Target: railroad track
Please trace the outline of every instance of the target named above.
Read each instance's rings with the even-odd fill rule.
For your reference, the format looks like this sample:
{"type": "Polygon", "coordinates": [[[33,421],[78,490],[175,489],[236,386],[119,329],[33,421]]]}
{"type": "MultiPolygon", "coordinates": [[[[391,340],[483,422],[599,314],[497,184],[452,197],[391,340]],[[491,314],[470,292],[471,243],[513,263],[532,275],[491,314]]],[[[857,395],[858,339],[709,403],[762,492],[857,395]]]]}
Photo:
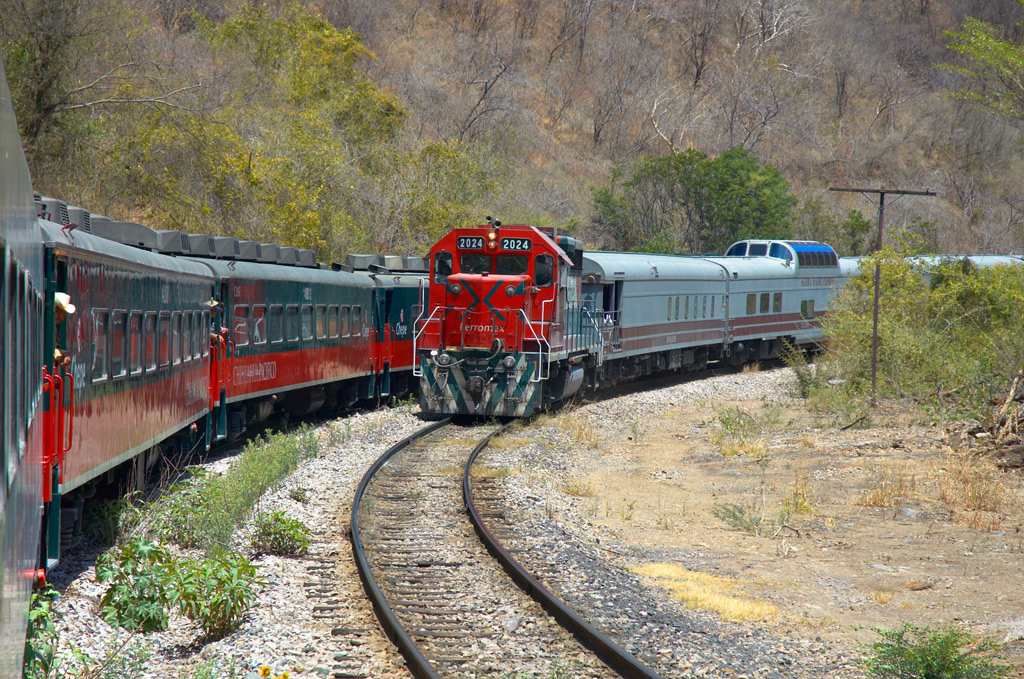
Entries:
{"type": "Polygon", "coordinates": [[[597,632],[544,588],[539,581],[520,567],[488,530],[485,521],[490,510],[474,507],[470,474],[472,459],[500,429],[494,426],[471,429],[448,427],[444,421],[432,424],[392,447],[368,470],[356,492],[351,517],[351,535],[357,566],[382,626],[403,655],[413,675],[420,678],[506,676],[512,672],[555,674],[567,670],[575,677],[628,677],[651,678],[659,676],[597,632]],[[467,440],[467,431],[476,435],[486,430],[477,446],[467,440]]]}

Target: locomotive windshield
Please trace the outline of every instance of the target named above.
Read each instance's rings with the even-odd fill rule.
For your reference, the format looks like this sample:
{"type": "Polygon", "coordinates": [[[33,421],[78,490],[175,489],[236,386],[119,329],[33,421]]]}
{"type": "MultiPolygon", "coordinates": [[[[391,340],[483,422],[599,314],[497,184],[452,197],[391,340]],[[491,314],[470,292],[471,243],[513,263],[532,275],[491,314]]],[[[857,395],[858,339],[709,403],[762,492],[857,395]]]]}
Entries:
{"type": "Polygon", "coordinates": [[[460,257],[459,263],[461,273],[478,274],[494,272],[500,275],[520,275],[528,273],[528,256],[522,255],[499,254],[493,259],[491,255],[479,253],[463,253],[460,257]]]}

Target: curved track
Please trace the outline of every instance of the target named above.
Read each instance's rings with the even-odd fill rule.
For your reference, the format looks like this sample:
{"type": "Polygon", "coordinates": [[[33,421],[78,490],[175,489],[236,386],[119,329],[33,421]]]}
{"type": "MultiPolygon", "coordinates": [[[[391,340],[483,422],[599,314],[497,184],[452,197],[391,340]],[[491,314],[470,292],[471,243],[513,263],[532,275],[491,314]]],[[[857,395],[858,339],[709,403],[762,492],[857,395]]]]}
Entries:
{"type": "Polygon", "coordinates": [[[469,455],[464,433],[472,430],[459,429],[438,441],[434,434],[448,423],[444,420],[427,427],[389,449],[365,474],[354,496],[350,533],[357,566],[367,591],[384,629],[399,649],[415,677],[506,675],[511,670],[550,672],[571,667],[575,677],[625,677],[651,679],[659,676],[591,627],[521,567],[491,534],[474,502],[469,475],[473,459],[502,428],[492,428],[469,455]],[[501,572],[503,567],[538,602],[532,601],[501,572]],[[466,520],[463,504],[473,518],[473,526],[466,520]],[[500,564],[487,554],[487,550],[499,558],[500,564]]]}

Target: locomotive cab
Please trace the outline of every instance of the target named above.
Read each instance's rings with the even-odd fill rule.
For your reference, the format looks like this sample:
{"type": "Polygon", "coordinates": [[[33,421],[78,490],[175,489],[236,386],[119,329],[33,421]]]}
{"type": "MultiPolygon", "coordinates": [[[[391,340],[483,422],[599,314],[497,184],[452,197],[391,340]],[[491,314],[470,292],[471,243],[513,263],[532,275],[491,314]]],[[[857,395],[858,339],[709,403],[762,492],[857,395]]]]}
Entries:
{"type": "Polygon", "coordinates": [[[435,245],[430,254],[430,308],[418,321],[415,340],[424,410],[437,414],[466,413],[485,415],[529,415],[542,398],[553,399],[579,388],[582,377],[563,364],[580,342],[583,325],[596,340],[595,320],[580,321],[580,266],[569,253],[583,255],[578,240],[555,236],[554,231],[526,225],[503,225],[494,219],[481,227],[454,230],[435,245]]]}

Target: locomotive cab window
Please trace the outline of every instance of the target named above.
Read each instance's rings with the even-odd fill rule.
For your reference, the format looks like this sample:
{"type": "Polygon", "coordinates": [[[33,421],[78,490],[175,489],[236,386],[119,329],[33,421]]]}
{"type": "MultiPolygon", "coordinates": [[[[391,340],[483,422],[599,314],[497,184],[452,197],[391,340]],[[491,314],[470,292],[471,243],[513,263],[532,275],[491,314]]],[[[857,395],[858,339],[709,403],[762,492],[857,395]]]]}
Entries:
{"type": "Polygon", "coordinates": [[[535,284],[539,287],[546,287],[553,284],[554,274],[554,258],[549,254],[539,254],[535,259],[535,284]]]}
{"type": "Polygon", "coordinates": [[[491,273],[492,261],[491,255],[475,253],[463,253],[460,257],[460,271],[464,273],[474,274],[491,273]]]}
{"type": "Polygon", "coordinates": [[[251,332],[252,336],[251,340],[254,345],[261,345],[267,343],[267,338],[266,305],[255,305],[252,307],[251,332]]]}
{"type": "Polygon", "coordinates": [[[132,375],[137,374],[142,372],[143,364],[142,339],[142,312],[135,311],[130,314],[129,321],[129,370],[132,375]]]}
{"type": "Polygon", "coordinates": [[[156,350],[157,340],[157,316],[155,312],[145,314],[143,330],[144,356],[144,365],[147,372],[155,370],[157,365],[157,354],[156,350]]]}
{"type": "Polygon", "coordinates": [[[271,305],[268,324],[268,335],[271,343],[281,343],[283,340],[283,305],[271,305]]]}
{"type": "Polygon", "coordinates": [[[314,335],[313,326],[313,308],[311,304],[302,305],[301,312],[301,336],[302,340],[307,341],[313,339],[314,335]]]}
{"type": "Polygon", "coordinates": [[[528,257],[525,255],[519,255],[501,254],[496,256],[495,269],[495,273],[503,275],[524,275],[528,273],[528,257]]]}
{"type": "Polygon", "coordinates": [[[766,256],[768,249],[768,245],[765,243],[751,243],[749,246],[747,256],[766,256]]]}
{"type": "Polygon", "coordinates": [[[111,346],[111,376],[116,379],[122,377],[127,374],[127,367],[125,359],[126,335],[125,331],[127,318],[127,311],[115,310],[111,316],[110,324],[111,346]]]}
{"type": "Polygon", "coordinates": [[[769,250],[769,256],[774,258],[781,259],[788,261],[792,261],[792,255],[788,248],[787,248],[780,243],[772,243],[769,250]]]}
{"type": "Polygon", "coordinates": [[[107,310],[93,309],[93,343],[92,382],[104,381],[108,376],[108,355],[107,351],[108,331],[108,314],[107,310]]]}
{"type": "Polygon", "coordinates": [[[248,323],[249,305],[235,305],[233,310],[232,333],[233,341],[236,346],[246,346],[249,342],[248,323]]]}
{"type": "Polygon", "coordinates": [[[287,305],[285,312],[285,339],[288,341],[297,341],[299,338],[299,332],[300,328],[299,321],[299,309],[298,305],[287,305]]]}
{"type": "Polygon", "coordinates": [[[446,277],[452,273],[453,258],[452,253],[445,251],[440,251],[435,254],[434,261],[434,282],[440,284],[445,283],[446,277]]]}

